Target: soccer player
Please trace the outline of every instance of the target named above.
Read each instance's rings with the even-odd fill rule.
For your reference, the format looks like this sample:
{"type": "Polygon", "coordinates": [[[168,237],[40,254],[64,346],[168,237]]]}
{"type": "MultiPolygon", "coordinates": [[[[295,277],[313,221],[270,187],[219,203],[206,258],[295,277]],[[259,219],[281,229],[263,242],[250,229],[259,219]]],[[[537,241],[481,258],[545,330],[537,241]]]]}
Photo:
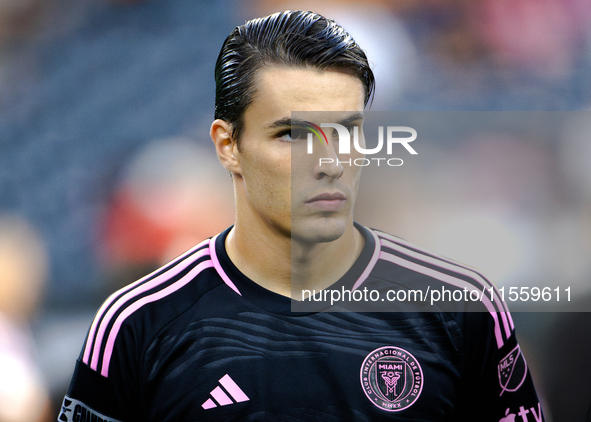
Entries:
{"type": "MultiPolygon", "coordinates": [[[[221,163],[232,174],[236,205],[236,225],[200,244],[162,268],[110,296],[96,314],[78,361],[58,420],[65,421],[381,421],[543,421],[542,411],[524,358],[517,343],[510,314],[499,300],[482,299],[483,312],[301,312],[291,312],[292,299],[303,299],[299,290],[350,290],[430,286],[454,290],[495,289],[480,273],[423,251],[395,237],[363,227],[353,221],[352,211],[360,176],[359,167],[343,165],[337,161],[322,165],[300,153],[308,141],[299,129],[321,124],[322,112],[336,113],[342,126],[362,125],[363,111],[372,96],[374,81],[366,56],[347,32],[334,22],[311,12],[289,11],[250,21],[236,28],[225,41],[216,65],[216,104],[211,136],[221,163]],[[293,111],[321,111],[317,122],[293,122],[293,111]]],[[[337,157],[336,139],[329,130],[326,142],[316,145],[316,153],[337,157]]]]}

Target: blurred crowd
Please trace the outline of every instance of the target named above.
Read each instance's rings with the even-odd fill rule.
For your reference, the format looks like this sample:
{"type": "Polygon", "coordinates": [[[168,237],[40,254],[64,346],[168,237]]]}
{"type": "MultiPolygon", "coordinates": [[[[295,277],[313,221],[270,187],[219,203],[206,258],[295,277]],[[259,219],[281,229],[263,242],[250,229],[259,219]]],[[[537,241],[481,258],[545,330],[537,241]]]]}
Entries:
{"type": "MultiPolygon", "coordinates": [[[[546,282],[572,286],[581,309],[591,310],[591,8],[589,0],[340,0],[213,0],[0,0],[0,422],[54,420],[90,321],[97,307],[110,292],[136,279],[205,238],[233,224],[232,181],[218,163],[207,135],[213,114],[214,88],[213,67],[224,38],[235,26],[251,18],[286,9],[311,9],[341,22],[366,51],[376,73],[377,89],[371,110],[395,110],[435,122],[428,137],[416,139],[417,157],[408,158],[400,169],[365,173],[357,213],[360,222],[398,235],[434,251],[483,269],[499,284],[535,286],[546,282]],[[478,121],[480,115],[455,111],[519,111],[496,117],[511,124],[510,129],[454,132],[453,125],[478,121]]],[[[515,315],[518,330],[552,422],[583,420],[591,399],[591,374],[585,361],[591,341],[581,330],[591,325],[586,313],[525,313],[515,315]]]]}

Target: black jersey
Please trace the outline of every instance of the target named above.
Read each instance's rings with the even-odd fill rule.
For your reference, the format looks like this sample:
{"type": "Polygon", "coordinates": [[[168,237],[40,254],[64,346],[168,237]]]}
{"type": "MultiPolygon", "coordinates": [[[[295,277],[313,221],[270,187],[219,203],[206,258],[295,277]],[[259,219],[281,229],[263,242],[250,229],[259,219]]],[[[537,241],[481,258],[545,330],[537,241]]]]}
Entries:
{"type": "MultiPolygon", "coordinates": [[[[162,268],[110,296],[98,312],[90,328],[59,416],[60,421],[301,421],[409,421],[532,422],[545,420],[527,366],[516,339],[512,319],[503,304],[488,295],[483,298],[483,312],[292,312],[290,299],[266,290],[243,275],[230,260],[224,247],[228,230],[204,242],[162,268]]],[[[461,290],[467,285],[495,290],[481,274],[451,261],[427,253],[395,237],[356,225],[365,239],[365,247],[353,267],[333,286],[357,289],[387,284],[416,286],[426,281],[461,290]]]]}

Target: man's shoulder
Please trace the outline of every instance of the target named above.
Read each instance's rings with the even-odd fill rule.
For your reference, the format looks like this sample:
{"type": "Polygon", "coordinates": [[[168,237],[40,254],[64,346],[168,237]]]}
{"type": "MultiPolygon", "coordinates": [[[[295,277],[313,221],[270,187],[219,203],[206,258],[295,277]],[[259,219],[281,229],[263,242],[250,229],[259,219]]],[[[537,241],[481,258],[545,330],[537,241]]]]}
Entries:
{"type": "Polygon", "coordinates": [[[115,346],[115,342],[123,337],[132,337],[131,342],[137,345],[136,338],[147,340],[157,335],[162,328],[168,326],[194,306],[209,292],[213,290],[222,283],[213,266],[208,239],[155,271],[117,291],[108,297],[99,309],[91,325],[81,357],[82,362],[98,371],[102,365],[105,374],[108,370],[109,360],[115,346]]]}
{"type": "Polygon", "coordinates": [[[208,291],[218,285],[219,278],[215,271],[207,271],[214,266],[209,246],[210,240],[208,239],[144,277],[115,292],[105,301],[98,314],[120,315],[125,318],[144,312],[153,313],[162,319],[173,318],[183,310],[183,306],[190,306],[208,291]]]}
{"type": "Polygon", "coordinates": [[[459,262],[428,250],[404,239],[376,229],[367,229],[375,237],[378,260],[376,264],[377,276],[381,275],[386,277],[394,271],[394,276],[400,276],[401,271],[406,274],[414,274],[415,277],[398,278],[395,282],[405,281],[412,284],[420,280],[425,280],[433,282],[437,285],[446,285],[451,288],[468,289],[468,291],[477,290],[492,293],[494,298],[497,287],[483,272],[476,268],[459,262]]]}
{"type": "Polygon", "coordinates": [[[385,300],[397,305],[418,306],[421,311],[434,312],[444,312],[456,319],[466,331],[488,327],[492,330],[496,344],[500,349],[513,334],[514,325],[506,303],[502,299],[496,284],[478,269],[432,252],[399,237],[374,229],[368,229],[374,236],[379,247],[379,257],[368,281],[368,289],[373,285],[378,285],[389,292],[385,300]]]}

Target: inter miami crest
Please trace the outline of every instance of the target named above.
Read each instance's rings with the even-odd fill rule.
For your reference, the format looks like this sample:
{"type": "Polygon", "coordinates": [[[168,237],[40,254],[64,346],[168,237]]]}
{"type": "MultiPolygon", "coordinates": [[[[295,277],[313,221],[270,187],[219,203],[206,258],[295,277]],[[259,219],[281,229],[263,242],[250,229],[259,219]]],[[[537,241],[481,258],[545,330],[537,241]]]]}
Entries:
{"type": "Polygon", "coordinates": [[[360,378],[362,387],[369,400],[378,407],[387,411],[401,411],[411,406],[418,398],[422,390],[423,382],[423,375],[421,367],[417,359],[407,351],[401,348],[392,346],[387,346],[376,349],[367,355],[361,367],[360,378]]]}
{"type": "Polygon", "coordinates": [[[518,344],[514,349],[501,360],[498,365],[498,376],[501,389],[501,396],[505,391],[510,392],[514,392],[518,390],[524,382],[527,375],[527,364],[518,344]]]}

